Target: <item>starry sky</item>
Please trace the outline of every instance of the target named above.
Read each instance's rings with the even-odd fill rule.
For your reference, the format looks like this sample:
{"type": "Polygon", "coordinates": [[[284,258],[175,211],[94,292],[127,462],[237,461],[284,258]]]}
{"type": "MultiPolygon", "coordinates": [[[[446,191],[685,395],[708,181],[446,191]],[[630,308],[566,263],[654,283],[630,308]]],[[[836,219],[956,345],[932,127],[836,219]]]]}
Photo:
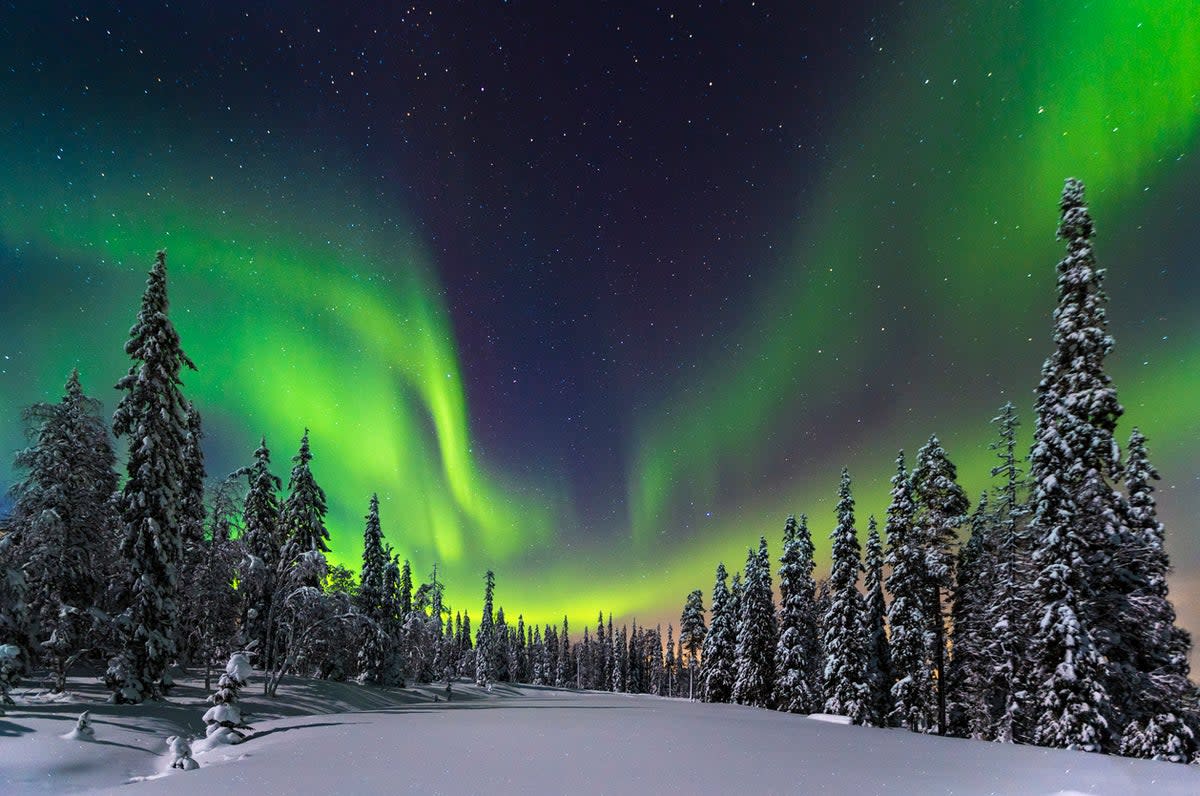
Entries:
{"type": "MultiPolygon", "coordinates": [[[[0,450],[22,445],[21,407],[57,396],[71,367],[110,410],[127,363],[121,349],[156,249],[167,249],[173,317],[198,371],[185,376],[185,390],[204,414],[209,473],[219,477],[246,462],[264,433],[284,479],[304,428],[311,428],[314,472],[329,494],[334,559],[356,565],[369,495],[378,490],[386,539],[423,574],[438,562],[454,607],[477,608],[485,568],[498,571],[498,603],[541,622],[569,613],[578,629],[601,609],[644,622],[673,621],[691,588],[709,589],[718,559],[737,569],[761,533],[777,548],[786,514],[807,511],[825,561],[840,466],[851,468],[860,515],[883,514],[894,452],[940,435],[972,495],[988,485],[990,419],[1006,399],[1017,404],[1028,437],[1039,365],[1050,349],[1058,196],[1068,175],[1087,182],[1117,347],[1109,362],[1126,411],[1119,437],[1140,425],[1163,477],[1158,497],[1176,570],[1171,587],[1185,625],[1200,632],[1200,413],[1198,134],[1200,130],[1200,17],[1186,0],[1099,0],[1089,3],[737,3],[380,3],[4,3],[0,15],[0,450]]],[[[0,457],[0,484],[12,481],[11,456],[0,457]]]]}

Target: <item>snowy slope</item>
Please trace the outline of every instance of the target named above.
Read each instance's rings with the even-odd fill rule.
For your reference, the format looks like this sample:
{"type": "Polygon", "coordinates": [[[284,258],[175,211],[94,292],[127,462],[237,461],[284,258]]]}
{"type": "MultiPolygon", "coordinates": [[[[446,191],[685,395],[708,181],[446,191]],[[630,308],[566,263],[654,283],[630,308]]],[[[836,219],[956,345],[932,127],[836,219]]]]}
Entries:
{"type": "Polygon", "coordinates": [[[387,692],[345,684],[298,682],[275,702],[247,693],[255,737],[240,745],[198,754],[199,771],[172,773],[167,767],[165,736],[189,729],[200,735],[200,689],[192,689],[171,705],[94,708],[96,742],[62,740],[80,705],[19,706],[0,719],[0,793],[63,792],[111,788],[121,794],[320,793],[642,793],[1021,794],[1200,794],[1200,769],[1072,752],[918,736],[904,731],[861,728],[735,705],[709,705],[651,697],[500,687],[490,694],[459,684],[452,703],[432,702],[436,687],[387,692]]]}

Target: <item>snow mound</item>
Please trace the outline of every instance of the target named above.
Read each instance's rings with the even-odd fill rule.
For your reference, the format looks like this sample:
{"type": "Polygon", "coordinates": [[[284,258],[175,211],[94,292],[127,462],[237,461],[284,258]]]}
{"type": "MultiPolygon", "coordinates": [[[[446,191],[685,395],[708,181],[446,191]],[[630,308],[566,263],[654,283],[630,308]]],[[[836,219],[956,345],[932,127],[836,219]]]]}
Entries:
{"type": "Polygon", "coordinates": [[[851,719],[846,716],[836,714],[818,713],[807,715],[811,720],[835,724],[847,725],[851,725],[851,719]]]}

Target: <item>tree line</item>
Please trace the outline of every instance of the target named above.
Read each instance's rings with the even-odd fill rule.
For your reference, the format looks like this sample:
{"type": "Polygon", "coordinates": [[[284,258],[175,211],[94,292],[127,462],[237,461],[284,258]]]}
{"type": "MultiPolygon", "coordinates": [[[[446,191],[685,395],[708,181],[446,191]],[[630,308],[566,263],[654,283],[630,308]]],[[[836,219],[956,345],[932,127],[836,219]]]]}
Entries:
{"type": "Polygon", "coordinates": [[[66,691],[69,671],[80,660],[104,667],[103,679],[117,703],[163,698],[173,686],[173,666],[203,666],[206,689],[229,656],[243,652],[263,672],[265,693],[273,696],[287,673],[395,686],[470,675],[481,685],[512,682],[674,695],[683,654],[669,627],[665,643],[660,628],[613,627],[611,615],[572,645],[565,616],[561,628],[507,622],[503,607],[493,611],[495,575],[486,574],[484,609],[474,636],[469,611],[451,611],[435,565],[425,581],[415,582],[412,566],[385,542],[376,494],[368,501],[361,573],[328,563],[327,502],[311,466],[314,457],[307,429],[301,437],[286,485],[274,471],[266,439],[262,438],[249,464],[210,485],[203,459],[201,413],[183,394],[181,374],[195,369],[168,314],[166,255],[160,251],[148,277],[137,318],[125,346],[132,365],[115,387],[123,393],[112,419],[111,433],[128,444],[124,480],[100,401],[84,393],[78,370],[71,372],[59,402],[34,404],[23,413],[31,445],[15,454],[11,512],[0,520],[0,684],[3,700],[21,677],[42,665],[52,692],[66,691]]]}
{"type": "Polygon", "coordinates": [[[1067,255],[1058,263],[1053,352],[1045,361],[1036,391],[1034,442],[1027,458],[1017,455],[1017,412],[1010,401],[992,421],[997,429],[992,484],[971,510],[950,457],[935,435],[919,451],[911,471],[899,452],[884,525],[886,551],[874,517],[869,518],[865,555],[860,547],[849,472],[841,473],[828,579],[814,582],[813,541],[804,516],[787,518],[778,570],[780,606],[776,609],[766,539],[762,537],[729,587],[726,566],[718,564],[707,629],[698,590],[688,597],[683,620],[704,636],[700,678],[701,698],[803,713],[824,712],[848,716],[852,723],[1192,763],[1200,724],[1196,688],[1189,680],[1190,635],[1178,625],[1165,580],[1170,568],[1153,494],[1158,474],[1150,462],[1145,437],[1134,427],[1123,454],[1114,433],[1123,411],[1103,362],[1114,346],[1107,325],[1105,294],[1091,241],[1094,232],[1081,181],[1067,180],[1060,204],[1059,238],[1066,241],[1067,255]]]}

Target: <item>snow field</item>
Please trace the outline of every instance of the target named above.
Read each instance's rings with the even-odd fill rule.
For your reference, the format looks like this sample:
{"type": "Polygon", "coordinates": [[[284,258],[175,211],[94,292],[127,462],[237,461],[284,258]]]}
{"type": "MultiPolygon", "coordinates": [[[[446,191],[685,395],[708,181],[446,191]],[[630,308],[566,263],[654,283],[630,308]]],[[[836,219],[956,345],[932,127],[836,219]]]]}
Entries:
{"type": "Polygon", "coordinates": [[[1195,767],[1033,747],[1005,745],[843,725],[833,717],[808,717],[728,704],[704,704],[675,699],[497,684],[490,693],[464,682],[456,685],[453,701],[447,704],[437,683],[410,689],[377,689],[342,683],[291,679],[275,701],[261,697],[261,680],[244,689],[242,702],[253,730],[246,743],[208,748],[202,739],[192,743],[198,771],[171,771],[166,737],[184,734],[203,739],[204,688],[188,680],[167,703],[132,706],[105,706],[100,688],[82,688],[68,701],[39,702],[33,695],[17,693],[19,704],[0,720],[0,792],[6,794],[111,791],[134,796],[155,794],[270,793],[685,793],[962,794],[1082,794],[1122,796],[1200,793],[1200,771],[1195,767]],[[82,709],[91,709],[95,741],[63,740],[82,709]]]}

